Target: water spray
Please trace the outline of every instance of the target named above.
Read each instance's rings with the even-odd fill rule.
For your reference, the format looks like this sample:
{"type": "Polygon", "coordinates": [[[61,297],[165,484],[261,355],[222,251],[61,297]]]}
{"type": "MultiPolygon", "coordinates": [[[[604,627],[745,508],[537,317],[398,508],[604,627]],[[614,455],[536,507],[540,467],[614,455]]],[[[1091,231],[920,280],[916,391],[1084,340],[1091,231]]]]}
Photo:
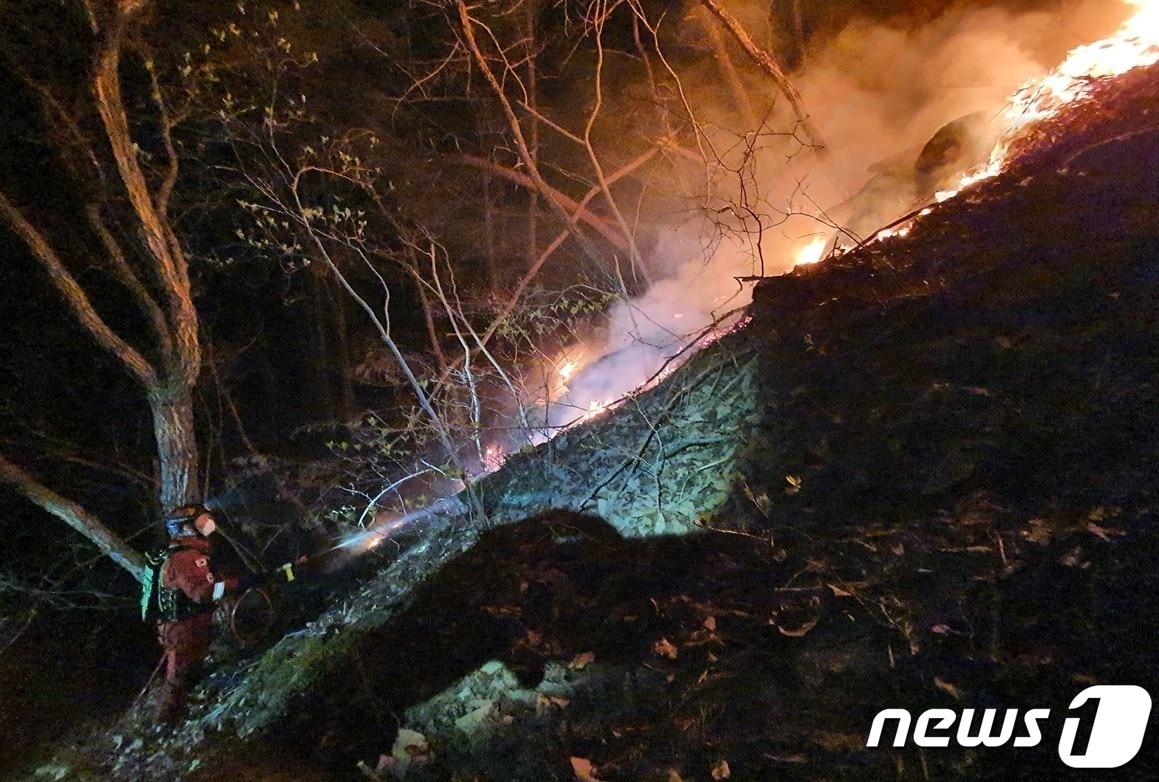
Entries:
{"type": "MultiPolygon", "coordinates": [[[[349,565],[352,560],[374,549],[384,540],[401,531],[408,531],[437,516],[449,517],[465,514],[469,508],[456,494],[436,500],[429,505],[352,534],[327,549],[283,566],[287,582],[296,581],[295,572],[305,576],[332,572],[349,565]]],[[[252,646],[266,637],[277,622],[279,597],[267,584],[249,589],[236,601],[229,614],[229,627],[234,636],[242,646],[252,646]]]]}
{"type": "Polygon", "coordinates": [[[380,543],[399,531],[407,531],[419,524],[437,516],[459,515],[467,512],[467,506],[456,494],[441,498],[424,507],[401,516],[395,517],[349,536],[327,549],[310,557],[302,564],[307,567],[312,563],[320,563],[344,552],[357,556],[376,548],[380,543]]]}

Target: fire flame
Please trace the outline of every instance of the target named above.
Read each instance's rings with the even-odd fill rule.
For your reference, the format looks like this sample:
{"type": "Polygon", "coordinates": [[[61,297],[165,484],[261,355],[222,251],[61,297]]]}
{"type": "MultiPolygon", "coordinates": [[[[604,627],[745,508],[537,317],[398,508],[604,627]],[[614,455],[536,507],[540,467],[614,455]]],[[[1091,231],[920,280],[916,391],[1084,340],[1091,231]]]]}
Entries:
{"type": "MultiPolygon", "coordinates": [[[[1009,97],[1005,109],[999,116],[1001,132],[987,164],[962,175],[957,188],[936,193],[935,199],[939,203],[955,198],[961,191],[978,182],[1001,173],[1007,164],[1012,146],[1032,126],[1059,113],[1062,108],[1086,96],[1093,80],[1119,76],[1135,68],[1159,63],[1159,0],[1123,0],[1139,9],[1113,36],[1071,50],[1061,64],[1044,76],[1028,81],[1009,97]]],[[[793,266],[811,265],[823,261],[831,237],[822,235],[811,239],[796,251],[793,266]]],[[[623,400],[601,399],[589,402],[586,410],[561,428],[566,429],[596,418],[619,404],[623,400]]],[[[587,364],[566,356],[556,361],[555,368],[562,385],[556,392],[567,394],[567,385],[587,364]]],[[[930,214],[932,209],[927,207],[907,222],[878,232],[873,238],[877,241],[908,235],[916,221],[930,214]]],[[[698,340],[697,347],[704,347],[743,325],[747,320],[718,328],[698,340]]],[[[638,393],[654,386],[682,364],[682,356],[632,393],[638,393]]],[[[682,313],[673,313],[674,320],[682,317],[682,313]]]]}
{"type": "Polygon", "coordinates": [[[1159,2],[1155,0],[1126,0],[1140,10],[1112,36],[1097,42],[1075,48],[1055,70],[1038,80],[1032,80],[1015,93],[1005,115],[1013,130],[1056,114],[1060,107],[1085,96],[1089,80],[1119,76],[1134,68],[1159,63],[1159,2]]]}
{"type": "Polygon", "coordinates": [[[703,334],[688,349],[673,357],[652,377],[621,397],[589,401],[587,409],[560,429],[566,430],[600,417],[605,413],[620,406],[627,399],[633,395],[648,391],[663,382],[685,363],[696,352],[745,327],[752,321],[752,315],[747,313],[741,317],[722,320],[714,327],[703,334]]]}
{"type": "Polygon", "coordinates": [[[799,266],[815,264],[822,260],[823,255],[828,242],[828,238],[824,236],[820,236],[813,239],[798,251],[795,258],[794,266],[799,266]]]}
{"type": "Polygon", "coordinates": [[[894,237],[904,237],[908,235],[910,231],[910,224],[906,224],[892,229],[884,229],[875,234],[875,239],[879,241],[894,237]]]}
{"type": "MultiPolygon", "coordinates": [[[[1048,74],[1026,83],[1011,96],[1001,117],[1005,127],[986,165],[962,175],[958,189],[938,192],[935,197],[939,203],[953,198],[970,185],[998,174],[1005,168],[1013,143],[1032,125],[1057,115],[1062,108],[1087,96],[1092,80],[1116,77],[1136,68],[1149,66],[1159,62],[1159,0],[1123,0],[1139,9],[1114,35],[1100,41],[1073,49],[1062,63],[1048,74]]],[[[374,548],[393,531],[429,512],[425,510],[399,518],[390,519],[339,544],[336,548],[351,548],[360,553],[374,548]]],[[[794,266],[815,264],[823,260],[830,237],[818,236],[797,250],[794,266]]],[[[623,398],[590,401],[587,410],[562,428],[567,429],[599,417],[623,402],[623,398]]],[[[751,315],[730,324],[721,324],[699,339],[695,347],[702,348],[747,325],[751,315]]],[[[506,450],[499,443],[486,446],[483,457],[486,473],[497,471],[507,458],[506,450]]],[[[564,358],[554,365],[562,384],[565,384],[584,367],[574,358],[564,358]]],[[[636,394],[660,383],[686,360],[685,356],[673,361],[653,378],[636,389],[636,394]]],[[[912,221],[877,233],[876,240],[908,235],[912,221]]],[[[926,207],[913,219],[918,220],[932,212],[926,207]]],[[[682,319],[683,313],[674,313],[674,319],[682,319]]]]}
{"type": "MultiPolygon", "coordinates": [[[[1072,49],[1062,63],[1045,76],[1028,81],[1010,97],[1002,117],[1005,127],[987,165],[962,177],[959,190],[1000,173],[1006,164],[1012,143],[1030,127],[1059,113],[1062,108],[1086,96],[1093,80],[1119,76],[1138,67],[1145,67],[1159,62],[1159,0],[1123,0],[1140,9],[1110,37],[1072,49]]],[[[946,200],[940,196],[953,197],[958,191],[939,195],[938,201],[946,200]]]]}
{"type": "Polygon", "coordinates": [[[589,403],[588,410],[577,419],[572,425],[589,421],[600,416],[609,410],[613,404],[614,400],[594,400],[589,403]]]}
{"type": "MultiPolygon", "coordinates": [[[[939,204],[948,201],[970,186],[999,174],[1005,169],[1014,143],[1036,124],[1055,116],[1066,106],[1086,97],[1094,80],[1116,77],[1136,68],[1149,66],[1159,62],[1159,0],[1122,0],[1139,10],[1110,37],[1072,49],[1062,63],[1044,76],[1026,82],[1008,98],[1006,107],[1000,116],[1001,132],[987,163],[962,175],[956,189],[936,192],[935,199],[939,204]]],[[[798,251],[794,266],[821,262],[826,241],[818,238],[798,251]]],[[[904,225],[881,231],[873,237],[877,241],[895,236],[905,236],[914,224],[912,219],[904,225]]],[[[922,209],[916,220],[928,215],[931,209],[922,209]]]]}

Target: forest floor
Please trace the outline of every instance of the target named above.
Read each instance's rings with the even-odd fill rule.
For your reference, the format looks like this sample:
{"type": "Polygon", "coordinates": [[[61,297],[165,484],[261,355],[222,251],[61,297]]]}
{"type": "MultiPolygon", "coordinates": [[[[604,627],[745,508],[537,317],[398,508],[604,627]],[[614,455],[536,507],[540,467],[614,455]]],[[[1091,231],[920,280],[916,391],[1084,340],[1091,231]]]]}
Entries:
{"type": "MultiPolygon", "coordinates": [[[[186,726],[172,734],[156,731],[137,710],[59,747],[38,778],[523,780],[1058,779],[1076,775],[1056,756],[1061,719],[1074,695],[1092,684],[1134,684],[1159,692],[1159,248],[1159,70],[1157,66],[1093,88],[1092,98],[1041,127],[1006,172],[945,203],[897,237],[760,285],[747,327],[722,340],[640,399],[534,453],[518,455],[480,488],[493,524],[481,532],[448,511],[350,593],[263,653],[222,667],[208,680],[186,726]],[[889,708],[1050,708],[1036,748],[866,748],[873,715],[889,708]]],[[[1155,714],[1142,751],[1115,779],[1159,777],[1155,714]]]]}

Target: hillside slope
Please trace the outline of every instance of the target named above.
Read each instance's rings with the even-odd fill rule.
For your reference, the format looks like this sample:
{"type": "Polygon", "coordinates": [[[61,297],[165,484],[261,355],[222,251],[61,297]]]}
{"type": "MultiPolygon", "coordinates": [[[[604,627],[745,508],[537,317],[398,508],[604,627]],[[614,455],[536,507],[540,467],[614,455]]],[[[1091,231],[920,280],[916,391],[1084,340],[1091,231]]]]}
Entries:
{"type": "MultiPolygon", "coordinates": [[[[1024,142],[1009,170],[935,209],[908,233],[759,286],[748,326],[703,351],[662,385],[531,453],[517,455],[479,486],[490,528],[469,524],[457,502],[443,504],[400,555],[356,590],[255,659],[222,668],[206,683],[206,698],[179,734],[113,742],[141,726],[136,714],[59,756],[60,768],[128,778],[339,778],[407,771],[406,779],[686,779],[787,779],[1060,778],[1055,736],[1026,750],[865,749],[869,725],[880,708],[1045,707],[1060,713],[1088,683],[1154,685],[1159,642],[1159,323],[1159,67],[1105,84],[1024,142]]],[[[1154,778],[1155,725],[1142,755],[1115,778],[1154,778]]]]}

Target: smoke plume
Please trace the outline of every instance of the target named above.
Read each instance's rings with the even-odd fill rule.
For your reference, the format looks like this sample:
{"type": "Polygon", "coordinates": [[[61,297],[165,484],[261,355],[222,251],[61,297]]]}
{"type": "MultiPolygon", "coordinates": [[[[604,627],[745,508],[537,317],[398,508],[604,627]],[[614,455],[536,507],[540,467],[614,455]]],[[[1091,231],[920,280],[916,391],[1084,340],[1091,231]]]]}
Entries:
{"type": "MultiPolygon", "coordinates": [[[[952,9],[919,29],[854,20],[838,32],[810,43],[801,71],[793,77],[829,150],[823,158],[777,136],[755,145],[749,160],[748,202],[762,218],[759,236],[727,222],[728,210],[714,211],[713,218],[658,226],[659,237],[646,260],[659,278],[644,294],[611,307],[605,328],[583,344],[564,349],[557,360],[579,362],[580,370],[568,378],[547,416],[550,432],[640,387],[695,335],[710,327],[723,313],[748,302],[751,287],[735,278],[782,273],[793,267],[796,256],[811,244],[816,253],[837,234],[832,222],[863,236],[909,209],[922,194],[913,170],[924,145],[945,125],[970,114],[980,121],[953,127],[942,137],[978,133],[1001,109],[1007,96],[1026,80],[1052,68],[1072,46],[1107,35],[1128,15],[1129,6],[1104,0],[1069,3],[1064,18],[1057,12],[1013,12],[994,7],[952,9]]],[[[720,89],[714,85],[699,97],[693,85],[685,84],[693,106],[721,105],[720,89]]],[[[726,176],[714,197],[721,205],[742,203],[739,185],[732,188],[726,176]]],[[[719,131],[718,148],[736,148],[743,133],[719,131]]],[[[791,116],[777,109],[768,125],[773,129],[791,128],[791,116]]],[[[725,118],[701,117],[706,126],[725,127],[725,118]]]]}

